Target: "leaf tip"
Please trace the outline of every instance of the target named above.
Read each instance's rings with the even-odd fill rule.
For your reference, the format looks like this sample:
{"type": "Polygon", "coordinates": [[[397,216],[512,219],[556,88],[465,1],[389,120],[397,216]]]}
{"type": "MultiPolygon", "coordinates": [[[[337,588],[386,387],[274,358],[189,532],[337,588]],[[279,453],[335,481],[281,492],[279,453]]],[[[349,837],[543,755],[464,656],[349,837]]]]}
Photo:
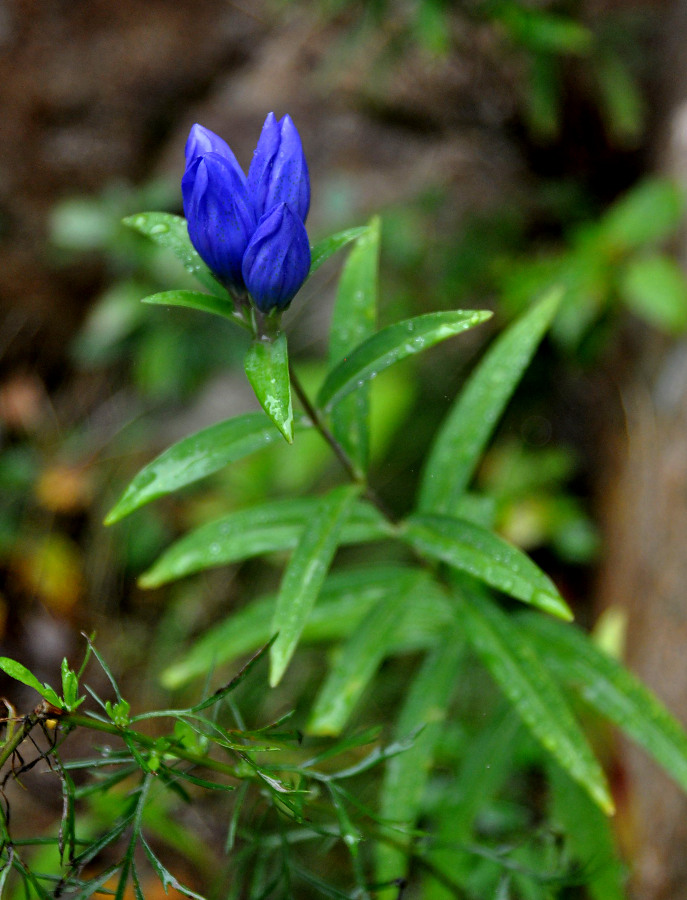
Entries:
{"type": "Polygon", "coordinates": [[[154,568],[152,568],[143,573],[138,577],[137,582],[138,587],[145,589],[151,589],[157,587],[162,583],[155,573],[154,568]]]}
{"type": "Polygon", "coordinates": [[[533,605],[557,618],[567,622],[574,622],[574,614],[568,605],[559,594],[546,591],[540,590],[535,592],[532,598],[532,605],[533,605]]]}
{"type": "Polygon", "coordinates": [[[120,504],[118,503],[109,511],[103,520],[103,525],[108,526],[112,525],[119,521],[124,515],[120,508],[120,504]]]}

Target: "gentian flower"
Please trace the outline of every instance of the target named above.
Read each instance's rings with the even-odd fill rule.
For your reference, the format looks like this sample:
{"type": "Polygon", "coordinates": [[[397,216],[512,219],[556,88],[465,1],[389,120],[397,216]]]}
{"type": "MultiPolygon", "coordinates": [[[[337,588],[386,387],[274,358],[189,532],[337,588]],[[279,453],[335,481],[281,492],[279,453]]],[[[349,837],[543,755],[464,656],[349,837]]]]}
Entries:
{"type": "Polygon", "coordinates": [[[263,312],[286,308],[307,277],[310,265],[310,251],[307,234],[300,219],[287,203],[282,202],[263,215],[244,253],[242,271],[246,286],[257,307],[263,312]]]}
{"type": "Polygon", "coordinates": [[[309,174],[299,135],[288,114],[279,121],[271,112],[265,121],[247,178],[229,147],[222,138],[200,125],[193,125],[186,144],[186,168],[182,181],[182,193],[190,240],[201,257],[218,279],[236,296],[248,294],[263,313],[287,307],[307,277],[310,266],[310,248],[305,224],[310,202],[309,174]]]}

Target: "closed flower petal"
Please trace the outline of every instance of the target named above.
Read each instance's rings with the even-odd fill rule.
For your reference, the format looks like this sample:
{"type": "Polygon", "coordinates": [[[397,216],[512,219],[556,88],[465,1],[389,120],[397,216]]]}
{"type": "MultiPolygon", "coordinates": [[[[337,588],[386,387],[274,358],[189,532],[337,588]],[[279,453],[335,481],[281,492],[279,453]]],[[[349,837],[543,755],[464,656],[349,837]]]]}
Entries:
{"type": "Polygon", "coordinates": [[[258,217],[267,213],[281,203],[286,203],[305,223],[310,205],[310,190],[309,175],[300,137],[290,116],[286,115],[279,122],[271,112],[267,117],[248,173],[248,189],[258,217]]]}
{"type": "Polygon", "coordinates": [[[238,163],[234,154],[228,144],[218,135],[201,125],[196,123],[191,128],[185,148],[186,169],[199,157],[211,153],[217,153],[228,161],[242,181],[246,182],[245,174],[238,163]]]}
{"type": "Polygon", "coordinates": [[[311,262],[309,241],[303,222],[286,203],[281,203],[262,217],[244,255],[242,272],[245,284],[258,309],[266,313],[276,308],[281,310],[287,307],[307,277],[311,262]]]}
{"type": "Polygon", "coordinates": [[[245,183],[230,160],[215,151],[195,158],[186,171],[182,180],[182,191],[184,208],[190,240],[201,257],[215,275],[228,286],[239,290],[243,289],[242,262],[245,250],[256,226],[256,218],[249,200],[245,183]]]}

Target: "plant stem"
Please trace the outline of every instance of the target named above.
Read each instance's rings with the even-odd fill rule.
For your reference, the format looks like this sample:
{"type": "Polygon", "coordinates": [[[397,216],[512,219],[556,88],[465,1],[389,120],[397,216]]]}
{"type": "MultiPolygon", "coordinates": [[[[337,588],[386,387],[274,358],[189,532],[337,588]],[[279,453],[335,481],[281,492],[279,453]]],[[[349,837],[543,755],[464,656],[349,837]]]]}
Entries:
{"type": "Polygon", "coordinates": [[[353,482],[364,487],[364,495],[390,523],[396,524],[396,518],[376,492],[367,482],[365,473],[361,471],[348,454],[345,449],[331,431],[320,411],[312,404],[291,364],[289,364],[289,375],[296,395],[314,426],[329,445],[335,455],[353,482]]]}
{"type": "Polygon", "coordinates": [[[2,747],[0,754],[0,769],[8,761],[17,750],[28,734],[38,721],[38,715],[34,712],[24,718],[22,725],[16,732],[2,747]]]}
{"type": "MultiPolygon", "coordinates": [[[[158,739],[152,738],[137,731],[119,727],[114,724],[78,714],[69,713],[62,716],[60,720],[62,724],[90,729],[118,737],[122,740],[128,739],[147,749],[155,750],[158,744],[158,739]]],[[[207,769],[236,778],[234,766],[201,754],[194,753],[179,746],[175,746],[168,751],[174,757],[207,769]]]]}

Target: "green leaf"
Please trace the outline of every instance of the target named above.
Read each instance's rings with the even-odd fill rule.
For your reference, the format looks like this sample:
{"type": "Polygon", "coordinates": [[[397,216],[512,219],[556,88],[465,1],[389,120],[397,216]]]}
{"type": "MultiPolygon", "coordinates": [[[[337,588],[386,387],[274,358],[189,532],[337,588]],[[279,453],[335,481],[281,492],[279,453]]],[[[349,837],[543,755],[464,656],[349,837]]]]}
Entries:
{"type": "Polygon", "coordinates": [[[552,814],[554,821],[560,824],[567,838],[568,855],[575,859],[585,875],[585,889],[594,900],[625,900],[627,895],[624,886],[625,874],[615,847],[612,824],[574,781],[558,765],[552,764],[548,767],[549,783],[551,788],[552,814]]]}
{"type": "Polygon", "coordinates": [[[529,637],[534,643],[545,664],[557,677],[577,690],[585,703],[610,720],[649,753],[682,788],[687,792],[687,735],[679,723],[647,687],[635,676],[610,656],[598,649],[584,633],[573,626],[561,627],[556,623],[539,616],[523,615],[520,620],[529,637]]]}
{"type": "Polygon", "coordinates": [[[228,564],[266,553],[294,549],[307,517],[313,514],[317,503],[316,498],[305,498],[298,500],[284,500],[274,501],[234,512],[217,520],[205,524],[176,541],[139,579],[140,586],[146,588],[156,587],[167,582],[205,569],[228,564]]]}
{"type": "Polygon", "coordinates": [[[147,212],[124,218],[123,224],[148,237],[159,245],[168,249],[180,260],[186,270],[196,277],[200,283],[213,293],[228,300],[228,294],[215,278],[198,254],[189,239],[186,220],[182,217],[165,212],[147,212]]]}
{"type": "Polygon", "coordinates": [[[258,400],[265,411],[289,443],[293,443],[293,417],[286,335],[282,332],[272,341],[257,339],[250,346],[244,362],[245,372],[258,400]]]}
{"type": "Polygon", "coordinates": [[[140,840],[145,852],[152,867],[159,879],[165,892],[171,887],[180,893],[194,900],[206,900],[202,896],[196,893],[181,883],[166,869],[155,855],[143,836],[144,835],[140,835],[140,840]]]}
{"type": "MultiPolygon", "coordinates": [[[[456,628],[449,629],[442,643],[426,657],[420,670],[410,686],[407,698],[396,724],[394,734],[397,739],[415,734],[414,743],[406,752],[393,758],[387,763],[380,802],[380,816],[402,828],[413,829],[417,822],[425,789],[429,776],[437,742],[440,737],[448,706],[464,656],[465,640],[456,628]]],[[[401,848],[379,842],[377,850],[376,879],[383,883],[406,872],[409,857],[401,848]]],[[[395,832],[393,836],[396,841],[408,846],[411,839],[395,832]]]]}
{"type": "Polygon", "coordinates": [[[457,570],[465,572],[508,595],[569,621],[573,618],[571,611],[558,592],[555,585],[532,561],[526,554],[491,532],[471,522],[446,516],[428,516],[416,515],[408,518],[404,524],[400,536],[419,552],[432,558],[446,563],[457,570]]]}
{"type": "Polygon", "coordinates": [[[539,658],[535,646],[513,618],[502,612],[494,603],[471,590],[462,589],[456,593],[459,614],[464,625],[466,635],[484,664],[533,735],[571,777],[582,786],[591,798],[605,813],[612,814],[614,806],[603,772],[557,684],[539,658]]]}
{"type": "Polygon", "coordinates": [[[345,245],[358,238],[366,232],[368,226],[360,226],[341,231],[330,236],[320,241],[311,248],[311,265],[308,278],[329,258],[345,245]]]}
{"type": "Polygon", "coordinates": [[[298,641],[319,593],[339,542],[339,533],[360,487],[346,485],[333,490],[319,501],[318,507],[304,529],[282,579],[272,623],[272,631],[278,635],[271,649],[270,684],[275,687],[281,679],[296,648],[298,641]]]}
{"type": "MultiPolygon", "coordinates": [[[[375,217],[353,247],[340,277],[330,333],[329,358],[331,366],[337,364],[375,331],[376,308],[377,304],[380,231],[380,219],[375,217]]],[[[333,409],[331,419],[332,431],[362,473],[367,470],[369,451],[369,385],[365,384],[355,390],[333,409]]]]}
{"type": "Polygon", "coordinates": [[[593,63],[600,96],[600,106],[606,120],[608,130],[616,142],[624,142],[635,145],[641,137],[645,128],[646,112],[643,92],[633,75],[631,69],[617,53],[611,52],[607,46],[603,52],[595,54],[593,63]]]}
{"type": "Polygon", "coordinates": [[[619,288],[624,301],[631,310],[650,324],[670,333],[679,334],[687,328],[687,280],[678,264],[672,259],[664,255],[658,254],[632,259],[622,273],[619,288]]]}
{"type": "Polygon", "coordinates": [[[240,325],[245,328],[249,327],[244,319],[237,313],[230,299],[215,295],[201,292],[185,290],[171,290],[150,295],[142,299],[143,303],[187,308],[219,316],[240,325]]]}
{"type": "MultiPolygon", "coordinates": [[[[505,783],[513,775],[514,759],[518,754],[519,737],[523,727],[521,721],[509,703],[504,698],[501,708],[497,707],[479,726],[466,745],[457,766],[455,777],[452,782],[450,795],[432,809],[434,848],[427,854],[430,862],[459,886],[470,882],[476,860],[467,848],[481,837],[479,826],[480,819],[489,809],[505,783]]],[[[424,894],[428,900],[445,900],[453,895],[428,875],[424,885],[424,894]]]]}
{"type": "Polygon", "coordinates": [[[56,692],[48,684],[41,684],[39,680],[24,666],[20,663],[10,658],[4,657],[0,657],[0,670],[4,671],[8,676],[36,690],[44,699],[57,708],[62,708],[62,701],[56,692]]]}
{"type": "Polygon", "coordinates": [[[142,469],[129,485],[120,499],[106,517],[105,525],[113,524],[145,504],[215,473],[230,463],[237,461],[280,439],[280,434],[263,413],[249,413],[213,425],[179,441],[142,469]]]}
{"type": "MultiPolygon", "coordinates": [[[[274,501],[235,512],[199,527],[173,544],[139,579],[140,587],[151,588],[202,570],[232,563],[266,553],[292,550],[299,542],[302,532],[318,508],[318,498],[274,501]]],[[[384,518],[369,504],[360,502],[354,506],[353,513],[342,532],[341,543],[363,543],[389,537],[391,532],[384,518]]]]}
{"type": "Polygon", "coordinates": [[[666,179],[652,178],[644,181],[632,189],[613,205],[600,224],[600,234],[614,251],[628,251],[649,243],[659,242],[672,234],[678,227],[683,217],[685,206],[684,193],[676,183],[666,179]]]}
{"type": "Polygon", "coordinates": [[[575,54],[583,55],[589,52],[593,43],[593,37],[590,30],[572,18],[537,8],[531,8],[513,2],[500,4],[495,11],[497,18],[501,20],[512,39],[533,51],[556,54],[575,54]]]}
{"type": "Polygon", "coordinates": [[[307,730],[311,734],[335,736],[341,732],[362,695],[392,645],[393,638],[401,619],[405,618],[408,608],[408,594],[424,588],[428,579],[426,575],[409,570],[405,577],[396,581],[393,590],[372,607],[352,633],[343,647],[339,649],[333,666],[315,699],[307,730]]]}
{"type": "Polygon", "coordinates": [[[470,310],[431,313],[415,317],[392,325],[373,335],[354,350],[328,374],[318,396],[318,407],[328,410],[348,394],[367,381],[373,379],[380,372],[402,359],[420,352],[444,340],[482,323],[491,317],[491,312],[470,310]]]}
{"type": "MultiPolygon", "coordinates": [[[[328,642],[346,637],[357,627],[371,608],[396,591],[396,586],[418,571],[401,566],[372,566],[359,569],[331,573],[324,583],[317,601],[301,635],[301,643],[328,642]]],[[[188,652],[163,672],[161,680],[165,687],[173,689],[196,677],[204,676],[208,670],[253,651],[269,639],[276,602],[276,594],[259,600],[218,622],[196,642],[188,652]]],[[[429,584],[427,591],[409,597],[407,614],[397,626],[393,651],[413,651],[433,644],[452,621],[452,613],[440,589],[431,590],[429,584]]],[[[346,538],[347,523],[342,530],[341,538],[346,538]]]]}
{"type": "Polygon", "coordinates": [[[432,447],[425,466],[420,489],[419,507],[422,512],[453,513],[470,480],[497,423],[514,390],[555,314],[561,298],[560,289],[554,289],[511,325],[496,339],[473,373],[444,421],[432,447]]]}

